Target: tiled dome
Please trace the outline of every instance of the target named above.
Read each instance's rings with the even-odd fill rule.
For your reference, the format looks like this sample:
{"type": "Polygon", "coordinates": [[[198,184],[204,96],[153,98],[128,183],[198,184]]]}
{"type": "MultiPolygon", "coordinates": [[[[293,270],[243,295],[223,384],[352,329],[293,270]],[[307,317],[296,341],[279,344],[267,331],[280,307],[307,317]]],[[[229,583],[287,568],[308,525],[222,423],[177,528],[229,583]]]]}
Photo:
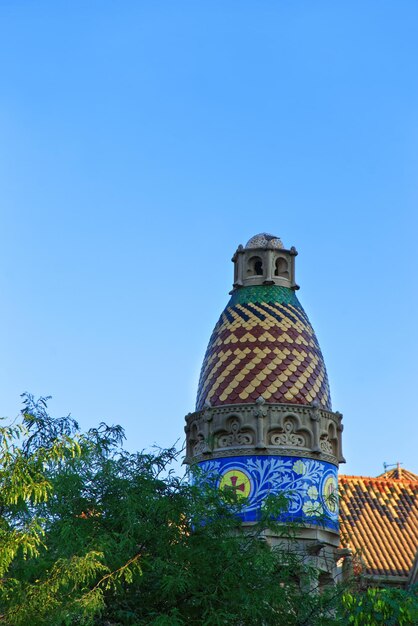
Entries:
{"type": "Polygon", "coordinates": [[[258,285],[236,289],[215,327],[208,346],[201,371],[197,397],[196,410],[202,409],[206,403],[215,406],[226,404],[253,403],[261,396],[270,403],[310,404],[315,401],[323,408],[331,410],[331,402],[327,374],[322,354],[314,332],[306,314],[292,289],[275,285],[262,286],[258,285]]]}
{"type": "Polygon", "coordinates": [[[283,249],[284,247],[281,239],[275,236],[268,233],[261,233],[252,237],[247,243],[245,247],[248,249],[259,248],[267,248],[267,247],[279,249],[283,249]]]}

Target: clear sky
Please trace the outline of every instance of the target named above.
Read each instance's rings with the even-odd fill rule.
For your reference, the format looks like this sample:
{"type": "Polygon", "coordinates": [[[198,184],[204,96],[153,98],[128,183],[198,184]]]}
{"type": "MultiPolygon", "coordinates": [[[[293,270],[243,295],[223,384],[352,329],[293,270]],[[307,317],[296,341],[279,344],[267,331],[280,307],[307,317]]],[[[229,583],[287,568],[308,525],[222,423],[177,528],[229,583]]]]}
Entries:
{"type": "Polygon", "coordinates": [[[50,408],[56,414],[72,413],[85,428],[104,420],[124,425],[131,450],[183,440],[183,415],[193,410],[199,370],[211,331],[228,299],[232,281],[232,253],[260,230],[273,233],[298,249],[297,267],[298,295],[316,331],[328,369],[334,408],[344,414],[345,473],[378,475],[384,461],[401,463],[418,473],[418,333],[417,329],[418,131],[418,3],[414,0],[313,1],[309,0],[112,1],[0,0],[0,321],[1,329],[0,414],[14,416],[19,412],[21,391],[53,396],[50,408]]]}

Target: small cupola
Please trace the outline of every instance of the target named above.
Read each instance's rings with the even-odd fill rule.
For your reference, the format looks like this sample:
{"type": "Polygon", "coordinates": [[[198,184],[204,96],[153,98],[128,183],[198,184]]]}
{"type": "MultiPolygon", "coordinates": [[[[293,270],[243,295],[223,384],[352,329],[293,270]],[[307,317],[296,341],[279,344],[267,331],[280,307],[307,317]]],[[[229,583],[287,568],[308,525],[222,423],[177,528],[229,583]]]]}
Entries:
{"type": "Polygon", "coordinates": [[[277,285],[290,288],[294,290],[299,288],[295,281],[295,259],[297,252],[295,248],[285,249],[279,237],[266,233],[261,233],[252,237],[244,247],[240,244],[232,259],[234,266],[234,290],[243,286],[264,285],[277,285]]]}

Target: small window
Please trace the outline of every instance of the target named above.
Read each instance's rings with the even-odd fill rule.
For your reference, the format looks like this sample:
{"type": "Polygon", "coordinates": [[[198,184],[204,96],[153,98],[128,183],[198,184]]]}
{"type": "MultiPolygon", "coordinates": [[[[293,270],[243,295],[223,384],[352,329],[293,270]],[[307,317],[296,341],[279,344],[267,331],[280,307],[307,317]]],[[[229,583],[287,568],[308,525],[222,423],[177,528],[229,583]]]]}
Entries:
{"type": "Polygon", "coordinates": [[[289,278],[288,263],[286,259],[282,257],[280,257],[276,259],[275,264],[275,270],[274,275],[280,277],[289,278]]]}
{"type": "Polygon", "coordinates": [[[250,276],[262,276],[263,274],[263,263],[261,258],[257,256],[254,256],[249,259],[248,263],[247,274],[250,276]]]}

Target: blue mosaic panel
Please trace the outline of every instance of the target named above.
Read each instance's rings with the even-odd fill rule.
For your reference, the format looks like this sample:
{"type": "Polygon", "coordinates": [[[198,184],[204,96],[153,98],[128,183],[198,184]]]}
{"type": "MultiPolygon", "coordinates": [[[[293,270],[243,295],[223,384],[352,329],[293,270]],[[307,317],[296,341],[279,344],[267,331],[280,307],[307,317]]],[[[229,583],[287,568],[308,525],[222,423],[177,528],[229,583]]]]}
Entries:
{"type": "Polygon", "coordinates": [[[337,468],[332,464],[322,461],[305,458],[281,456],[239,456],[241,457],[224,458],[202,462],[198,464],[206,477],[216,480],[219,488],[233,488],[237,494],[247,498],[242,514],[243,521],[255,522],[264,500],[269,495],[284,494],[288,502],[288,509],[280,515],[279,521],[294,521],[323,526],[338,531],[337,468]]]}

